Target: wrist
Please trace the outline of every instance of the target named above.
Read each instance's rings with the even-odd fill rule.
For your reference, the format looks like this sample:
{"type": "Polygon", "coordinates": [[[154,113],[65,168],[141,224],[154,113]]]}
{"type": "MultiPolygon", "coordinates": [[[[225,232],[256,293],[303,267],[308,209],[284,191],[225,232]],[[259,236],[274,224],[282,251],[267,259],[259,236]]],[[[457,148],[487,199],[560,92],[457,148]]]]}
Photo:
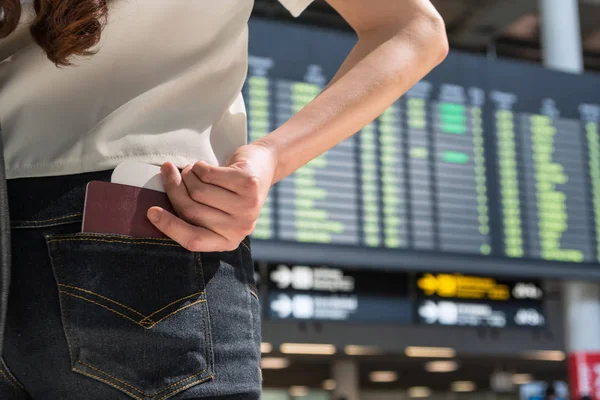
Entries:
{"type": "Polygon", "coordinates": [[[251,143],[251,145],[259,147],[262,150],[266,152],[266,156],[272,165],[273,174],[272,185],[283,179],[284,175],[281,171],[285,168],[281,164],[282,157],[280,157],[281,150],[279,145],[267,135],[260,139],[251,143]]]}

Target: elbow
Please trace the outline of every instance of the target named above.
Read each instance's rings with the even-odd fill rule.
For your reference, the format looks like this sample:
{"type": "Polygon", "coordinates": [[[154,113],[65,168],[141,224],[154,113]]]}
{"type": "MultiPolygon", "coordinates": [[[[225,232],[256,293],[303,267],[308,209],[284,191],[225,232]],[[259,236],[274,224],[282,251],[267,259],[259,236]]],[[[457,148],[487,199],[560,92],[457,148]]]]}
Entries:
{"type": "Polygon", "coordinates": [[[435,39],[435,54],[434,58],[436,62],[436,66],[445,60],[449,53],[450,48],[445,25],[443,18],[438,14],[436,20],[432,22],[435,39]]]}
{"type": "Polygon", "coordinates": [[[433,10],[415,21],[416,25],[415,30],[419,42],[418,46],[423,50],[423,54],[427,57],[427,64],[434,68],[444,61],[449,52],[449,44],[444,21],[437,11],[433,10]]]}

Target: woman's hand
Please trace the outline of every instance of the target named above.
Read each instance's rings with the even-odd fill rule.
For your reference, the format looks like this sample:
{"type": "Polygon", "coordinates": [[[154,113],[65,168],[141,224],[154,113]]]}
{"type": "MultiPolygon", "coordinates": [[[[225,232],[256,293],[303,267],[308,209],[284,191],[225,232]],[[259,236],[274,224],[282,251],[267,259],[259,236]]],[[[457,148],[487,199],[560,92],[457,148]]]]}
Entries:
{"type": "Polygon", "coordinates": [[[198,252],[230,251],[236,249],[244,238],[254,230],[260,211],[265,201],[273,180],[276,164],[274,152],[263,146],[251,144],[238,148],[232,155],[224,167],[213,166],[201,161],[187,167],[180,172],[172,163],[165,163],[161,170],[164,184],[171,202],[178,215],[176,216],[159,207],[153,207],[148,210],[147,216],[159,230],[188,250],[198,252]]]}

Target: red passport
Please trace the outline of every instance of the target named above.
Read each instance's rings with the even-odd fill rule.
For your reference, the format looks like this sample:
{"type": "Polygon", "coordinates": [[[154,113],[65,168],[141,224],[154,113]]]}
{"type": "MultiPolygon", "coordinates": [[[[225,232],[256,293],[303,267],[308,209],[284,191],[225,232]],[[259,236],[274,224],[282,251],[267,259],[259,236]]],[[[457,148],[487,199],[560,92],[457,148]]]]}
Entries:
{"type": "Polygon", "coordinates": [[[82,232],[93,233],[109,233],[140,237],[165,238],[166,236],[153,225],[147,218],[147,210],[154,206],[158,206],[176,215],[166,193],[153,190],[126,185],[100,181],[90,181],[87,186],[83,217],[82,232]]]}

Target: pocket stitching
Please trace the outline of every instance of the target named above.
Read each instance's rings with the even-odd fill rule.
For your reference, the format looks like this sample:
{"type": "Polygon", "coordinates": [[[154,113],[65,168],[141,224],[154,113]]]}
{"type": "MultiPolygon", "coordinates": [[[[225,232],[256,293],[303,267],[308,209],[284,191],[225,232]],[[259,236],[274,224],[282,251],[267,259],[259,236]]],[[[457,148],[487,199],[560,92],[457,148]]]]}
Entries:
{"type": "Polygon", "coordinates": [[[181,307],[156,321],[152,321],[151,317],[157,314],[171,306],[177,303],[195,296],[205,296],[205,291],[197,292],[174,301],[148,315],[145,315],[123,304],[95,292],[72,285],[62,284],[56,284],[59,286],[65,287],[81,291],[101,298],[105,300],[118,305],[142,317],[142,319],[138,321],[121,313],[113,308],[99,303],[85,297],[66,291],[58,291],[61,293],[85,300],[114,312],[148,329],[153,327],[158,323],[180,311],[192,305],[202,302],[202,300],[199,300],[187,305],[181,307]],[[148,325],[149,322],[152,325],[148,325]]]}
{"type": "Polygon", "coordinates": [[[75,214],[71,214],[60,217],[54,218],[49,219],[39,220],[13,221],[11,221],[15,223],[28,224],[34,224],[50,222],[56,221],[69,218],[81,216],[84,214],[80,213],[73,213],[75,214]]]}
{"type": "MultiPolygon", "coordinates": [[[[214,375],[210,375],[208,376],[200,379],[194,382],[189,383],[182,387],[175,390],[177,390],[182,391],[195,385],[205,382],[209,380],[214,379],[214,375]]],[[[163,400],[165,399],[173,393],[167,393],[162,397],[156,400],[163,400]]]]}
{"type": "MultiPolygon", "coordinates": [[[[80,360],[76,362],[88,367],[94,369],[123,384],[128,386],[147,397],[154,397],[167,390],[186,381],[213,369],[213,358],[208,356],[212,353],[212,341],[208,327],[207,314],[208,310],[206,305],[200,308],[202,317],[204,336],[206,344],[204,349],[206,364],[206,368],[192,375],[175,382],[151,395],[147,394],[140,390],[97,368],[85,363],[80,360]]],[[[181,247],[177,244],[164,243],[156,242],[136,242],[137,240],[168,241],[173,241],[170,239],[154,238],[125,238],[130,241],[107,241],[96,239],[91,235],[83,235],[77,233],[69,237],[65,236],[57,239],[51,239],[50,235],[45,236],[47,243],[74,240],[83,240],[129,244],[149,244],[166,246],[181,247]]],[[[110,386],[126,392],[137,400],[144,400],[126,389],[96,375],[82,370],[73,365],[72,370],[95,379],[102,381],[110,386]]],[[[180,388],[176,388],[172,391],[166,394],[158,400],[164,400],[172,394],[214,378],[214,372],[208,375],[188,384],[180,388]]],[[[199,253],[195,258],[197,266],[197,279],[200,287],[204,287],[202,264],[199,253]]],[[[63,323],[68,341],[72,341],[78,349],[81,345],[68,334],[67,324],[64,319],[68,317],[68,312],[64,310],[61,303],[61,311],[64,311],[63,323]]],[[[169,316],[183,309],[195,304],[207,302],[205,291],[196,293],[205,296],[202,300],[192,303],[168,315],[169,316]]],[[[86,298],[62,291],[65,294],[76,297],[80,297],[84,300],[94,302],[86,298]]],[[[123,238],[122,236],[108,235],[103,235],[103,237],[108,237],[123,238]]],[[[55,249],[56,257],[60,258],[60,251],[55,249]]],[[[116,311],[102,305],[103,304],[95,303],[114,312],[116,311]]],[[[130,318],[122,314],[121,315],[130,320],[130,318]]]]}
{"type": "Polygon", "coordinates": [[[131,243],[134,244],[139,241],[151,241],[151,244],[162,244],[159,242],[170,242],[169,244],[176,246],[180,246],[173,239],[166,237],[138,237],[119,234],[103,233],[76,232],[76,233],[59,234],[55,235],[50,234],[45,236],[48,242],[87,240],[94,241],[106,239],[118,239],[127,241],[127,244],[131,243]]]}
{"type": "MultiPolygon", "coordinates": [[[[60,293],[84,300],[94,304],[102,307],[119,315],[124,318],[125,318],[146,329],[150,329],[157,325],[158,323],[187,308],[194,305],[199,303],[206,302],[206,299],[201,299],[186,305],[172,312],[167,315],[156,321],[149,319],[149,317],[166,308],[166,307],[147,316],[140,314],[144,319],[137,321],[130,317],[112,308],[82,296],[77,295],[66,291],[58,291],[60,293]]],[[[192,296],[199,295],[201,296],[205,292],[200,292],[189,296],[183,299],[186,299],[192,296]]],[[[181,299],[177,301],[184,300],[181,299]]]]}
{"type": "Polygon", "coordinates": [[[97,305],[117,314],[124,318],[125,318],[139,325],[139,323],[133,319],[109,307],[101,304],[92,300],[86,298],[82,296],[77,295],[64,291],[59,291],[59,294],[60,293],[77,298],[84,300],[97,305]]]}
{"type": "Polygon", "coordinates": [[[16,387],[16,389],[21,391],[25,393],[27,393],[27,392],[24,387],[11,372],[6,363],[4,359],[0,355],[0,372],[11,385],[11,387],[13,383],[16,387]]]}
{"type": "Polygon", "coordinates": [[[149,329],[153,327],[160,322],[169,317],[180,311],[181,311],[196,304],[200,304],[201,303],[206,302],[206,299],[202,299],[200,300],[196,300],[198,301],[189,304],[176,310],[164,317],[155,322],[153,325],[149,326],[148,330],[149,329]]]}
{"type": "MultiPolygon", "coordinates": [[[[74,289],[87,293],[95,295],[101,298],[116,304],[126,309],[135,313],[142,317],[146,317],[143,314],[131,308],[109,298],[89,290],[81,288],[76,286],[64,284],[58,284],[58,286],[60,286],[74,289]]],[[[68,294],[69,294],[69,292],[63,291],[63,293],[68,294]]]]}
{"type": "MultiPolygon", "coordinates": [[[[123,391],[124,389],[98,376],[93,374],[87,373],[75,367],[73,367],[73,371],[75,371],[81,374],[98,380],[110,386],[123,391]]],[[[126,393],[134,398],[134,399],[139,400],[145,400],[128,391],[126,391],[126,393]]]]}
{"type": "Polygon", "coordinates": [[[11,221],[11,228],[18,229],[37,228],[64,225],[75,223],[81,221],[82,213],[75,213],[56,218],[47,219],[41,220],[15,220],[11,221]]]}
{"type": "MultiPolygon", "coordinates": [[[[142,245],[146,244],[153,245],[165,246],[174,247],[182,247],[178,244],[172,243],[163,243],[151,241],[148,240],[157,240],[154,238],[139,238],[146,241],[138,241],[133,239],[129,240],[103,239],[88,237],[80,237],[82,238],[73,237],[71,238],[57,239],[52,239],[48,240],[48,243],[52,243],[66,241],[82,241],[95,242],[114,243],[138,245],[142,245]]],[[[122,237],[118,237],[114,237],[116,238],[125,239],[122,237]]],[[[110,236],[106,236],[107,238],[110,236]]]]}
{"type": "MultiPolygon", "coordinates": [[[[149,318],[169,307],[181,301],[185,300],[189,298],[197,295],[200,296],[205,296],[205,291],[200,291],[202,292],[197,292],[190,295],[174,301],[165,306],[149,315],[144,317],[144,319],[139,322],[143,322],[147,319],[149,319],[149,321],[154,322],[149,318]]],[[[167,316],[169,316],[183,309],[202,301],[196,301],[188,305],[178,309],[170,314],[167,316]]],[[[161,321],[167,317],[164,317],[159,320],[153,323],[156,324],[161,321]]],[[[205,298],[203,301],[206,301],[205,298]]]]}
{"type": "Polygon", "coordinates": [[[0,367],[0,373],[5,379],[5,380],[10,386],[19,391],[24,391],[24,389],[19,386],[18,387],[0,367]]]}
{"type": "MultiPolygon", "coordinates": [[[[99,372],[132,389],[141,394],[145,397],[154,397],[159,394],[183,382],[191,379],[207,371],[208,367],[196,373],[171,384],[168,386],[152,394],[148,394],[141,390],[124,381],[119,379],[104,371],[99,368],[78,360],[77,362],[82,365],[91,369],[99,372]]],[[[208,376],[212,378],[212,375],[208,376]]],[[[193,383],[198,383],[197,381],[193,383]]]]}
{"type": "MultiPolygon", "coordinates": [[[[146,397],[153,397],[175,386],[204,373],[209,369],[211,363],[208,358],[208,345],[205,348],[205,356],[207,363],[206,368],[192,375],[175,382],[151,395],[146,393],[98,368],[79,360],[77,362],[82,365],[97,371],[136,391],[146,397]]],[[[204,378],[201,378],[197,381],[180,388],[174,390],[182,390],[208,380],[214,378],[214,373],[204,378]]],[[[209,343],[207,331],[207,321],[205,317],[205,310],[202,308],[202,317],[205,340],[209,343]]],[[[95,378],[95,375],[87,373],[87,374],[73,366],[73,370],[95,378]]],[[[118,387],[98,377],[98,378],[114,387],[118,387]]],[[[172,393],[168,393],[159,400],[164,399],[172,393]]],[[[123,387],[118,389],[123,390],[123,387]]],[[[135,397],[133,394],[129,393],[131,395],[135,397]]],[[[206,300],[202,301],[206,303],[206,300]]]]}

